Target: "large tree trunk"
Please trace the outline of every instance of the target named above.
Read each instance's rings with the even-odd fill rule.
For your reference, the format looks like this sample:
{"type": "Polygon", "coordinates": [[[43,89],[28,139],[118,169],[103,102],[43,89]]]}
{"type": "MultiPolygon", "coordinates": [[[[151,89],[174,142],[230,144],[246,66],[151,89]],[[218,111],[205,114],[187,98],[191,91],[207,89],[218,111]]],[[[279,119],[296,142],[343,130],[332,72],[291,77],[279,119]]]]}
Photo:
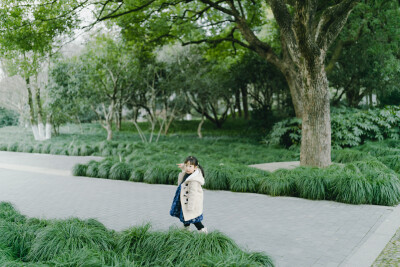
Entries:
{"type": "Polygon", "coordinates": [[[305,82],[304,85],[304,92],[302,96],[302,101],[304,110],[302,120],[302,135],[300,159],[300,164],[303,166],[309,166],[326,167],[331,164],[331,134],[330,111],[330,103],[328,85],[323,59],[316,59],[314,63],[308,64],[302,68],[301,74],[305,82]]]}
{"type": "Polygon", "coordinates": [[[301,93],[303,89],[302,77],[299,71],[294,70],[293,62],[289,63],[292,67],[283,72],[284,75],[288,84],[292,98],[292,101],[296,117],[298,118],[302,118],[303,117],[304,109],[304,102],[302,102],[302,97],[301,93]]]}
{"type": "Polygon", "coordinates": [[[112,123],[109,121],[106,122],[106,126],[105,128],[107,132],[107,138],[108,142],[110,140],[112,140],[113,133],[112,132],[112,123]]]}

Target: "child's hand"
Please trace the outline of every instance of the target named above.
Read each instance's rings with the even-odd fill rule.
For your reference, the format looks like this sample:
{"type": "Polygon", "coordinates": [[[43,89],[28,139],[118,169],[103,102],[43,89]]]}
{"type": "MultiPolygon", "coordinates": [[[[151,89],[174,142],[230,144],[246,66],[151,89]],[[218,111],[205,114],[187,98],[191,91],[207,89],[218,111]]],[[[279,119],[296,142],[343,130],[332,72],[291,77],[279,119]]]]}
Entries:
{"type": "Polygon", "coordinates": [[[184,163],[178,163],[180,164],[175,164],[182,170],[184,170],[184,163]]]}

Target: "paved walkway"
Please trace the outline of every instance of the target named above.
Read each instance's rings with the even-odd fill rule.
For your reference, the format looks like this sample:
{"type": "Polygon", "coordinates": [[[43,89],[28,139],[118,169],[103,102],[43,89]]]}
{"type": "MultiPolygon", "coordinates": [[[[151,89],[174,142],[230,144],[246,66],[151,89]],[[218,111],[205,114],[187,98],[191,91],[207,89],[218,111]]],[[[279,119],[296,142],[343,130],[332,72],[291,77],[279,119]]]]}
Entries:
{"type": "MultiPolygon", "coordinates": [[[[211,230],[219,230],[234,239],[243,248],[254,251],[264,251],[273,258],[277,266],[369,266],[390,239],[400,224],[400,208],[364,205],[350,205],[328,201],[316,201],[287,197],[270,197],[266,195],[205,190],[205,214],[204,224],[211,230]]],[[[73,165],[79,162],[84,163],[96,157],[74,157],[6,152],[0,152],[0,201],[8,201],[14,204],[19,211],[27,216],[43,218],[65,218],[70,217],[95,218],[111,229],[120,230],[146,222],[151,222],[154,229],[167,229],[172,226],[180,226],[178,220],[169,216],[169,209],[176,187],[168,185],[153,185],[121,181],[70,176],[69,173],[73,165]]]]}

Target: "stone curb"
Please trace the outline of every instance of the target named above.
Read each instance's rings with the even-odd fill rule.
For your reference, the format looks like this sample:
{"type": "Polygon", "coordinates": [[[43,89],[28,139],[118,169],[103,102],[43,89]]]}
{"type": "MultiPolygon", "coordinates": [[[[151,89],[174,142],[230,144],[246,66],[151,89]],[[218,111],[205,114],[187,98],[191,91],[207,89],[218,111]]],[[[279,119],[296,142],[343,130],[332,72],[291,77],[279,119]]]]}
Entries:
{"type": "Polygon", "coordinates": [[[378,257],[383,250],[396,232],[400,226],[400,205],[392,208],[393,212],[385,219],[371,236],[353,253],[339,266],[348,267],[370,267],[378,257]]]}

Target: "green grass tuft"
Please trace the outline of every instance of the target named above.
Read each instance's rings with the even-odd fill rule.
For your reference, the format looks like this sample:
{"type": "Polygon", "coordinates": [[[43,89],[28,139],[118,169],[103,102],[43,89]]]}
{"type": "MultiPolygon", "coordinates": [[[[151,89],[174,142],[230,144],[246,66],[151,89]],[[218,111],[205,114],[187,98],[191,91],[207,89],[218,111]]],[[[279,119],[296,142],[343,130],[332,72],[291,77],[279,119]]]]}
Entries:
{"type": "Polygon", "coordinates": [[[376,160],[376,158],[367,153],[352,149],[344,149],[340,150],[334,150],[332,154],[332,161],[340,163],[347,163],[356,161],[367,160],[376,160]]]}
{"type": "Polygon", "coordinates": [[[124,162],[121,162],[114,164],[111,168],[108,175],[109,179],[120,180],[129,180],[130,176],[131,178],[132,167],[128,164],[124,162]]]}
{"type": "Polygon", "coordinates": [[[204,187],[208,189],[215,190],[229,190],[230,186],[229,181],[230,177],[233,175],[231,170],[221,165],[222,166],[207,166],[205,169],[205,183],[204,187]]]}
{"type": "Polygon", "coordinates": [[[100,163],[96,161],[92,160],[87,165],[87,167],[86,176],[91,177],[98,177],[98,172],[100,163]]]}
{"type": "Polygon", "coordinates": [[[400,173],[400,155],[392,155],[388,156],[380,157],[378,159],[388,167],[395,171],[395,172],[400,173]]]}
{"type": "Polygon", "coordinates": [[[98,177],[103,178],[108,178],[110,170],[113,165],[113,162],[109,160],[105,160],[101,162],[98,169],[98,177]]]}
{"type": "Polygon", "coordinates": [[[57,221],[45,228],[38,231],[35,241],[29,253],[28,258],[34,261],[47,261],[66,253],[70,253],[85,248],[97,250],[110,250],[113,246],[112,234],[101,224],[94,220],[81,220],[74,218],[63,221],[57,221]]]}
{"type": "Polygon", "coordinates": [[[73,167],[73,171],[72,172],[74,176],[85,176],[87,171],[88,166],[84,164],[77,164],[73,167]]]}
{"type": "Polygon", "coordinates": [[[295,177],[292,172],[294,171],[281,169],[276,171],[265,177],[261,180],[260,185],[258,192],[263,194],[267,194],[273,196],[293,196],[297,195],[297,190],[295,181],[295,177]]]}

